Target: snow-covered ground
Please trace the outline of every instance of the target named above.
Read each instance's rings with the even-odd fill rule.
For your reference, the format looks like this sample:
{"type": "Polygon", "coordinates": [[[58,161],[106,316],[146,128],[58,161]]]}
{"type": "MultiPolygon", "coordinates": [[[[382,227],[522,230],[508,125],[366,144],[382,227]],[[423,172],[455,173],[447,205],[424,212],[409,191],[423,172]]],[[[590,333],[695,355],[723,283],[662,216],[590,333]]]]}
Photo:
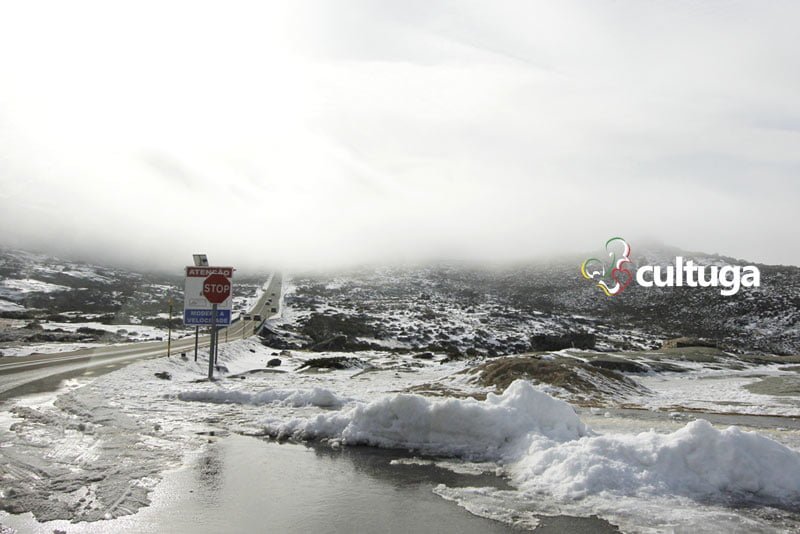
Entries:
{"type": "Polygon", "coordinates": [[[21,311],[25,310],[25,307],[16,303],[4,299],[0,299],[0,312],[12,312],[21,311]]]}
{"type": "Polygon", "coordinates": [[[143,341],[152,340],[158,337],[166,338],[169,330],[143,325],[107,324],[95,322],[70,323],[48,321],[44,321],[39,323],[44,330],[59,330],[71,332],[76,332],[81,328],[88,328],[125,336],[132,340],[139,340],[143,341]]]}
{"type": "MultiPolygon", "coordinates": [[[[524,527],[534,526],[539,514],[599,515],[631,532],[662,531],[774,531],[800,529],[800,431],[795,427],[764,434],[737,428],[718,427],[684,413],[685,420],[654,425],[650,420],[592,413],[579,417],[571,405],[553,396],[553,389],[518,380],[500,395],[478,386],[459,373],[470,364],[463,361],[421,360],[405,355],[374,351],[343,354],[290,351],[279,354],[251,339],[221,346],[220,362],[228,369],[217,382],[202,381],[207,363],[178,357],[144,361],[93,379],[70,383],[61,394],[25,399],[4,407],[0,436],[5,496],[26,494],[25,502],[38,518],[88,520],[126,515],[144,506],[165,469],[180,466],[186,453],[204,446],[203,433],[216,429],[250,435],[320,441],[333,449],[359,444],[402,449],[395,466],[433,465],[458,472],[492,472],[506,477],[512,488],[438,486],[434,492],[476,514],[524,527]],[[311,358],[347,357],[345,368],[337,370],[305,366],[311,358]],[[418,388],[434,392],[438,383],[459,396],[443,397],[410,393],[418,388]],[[280,366],[266,367],[267,360],[280,358],[280,366]],[[155,377],[166,371],[170,379],[155,377]],[[408,449],[418,456],[408,460],[408,449]]],[[[644,377],[654,389],[685,381],[685,374],[674,373],[659,386],[653,377],[644,377]]],[[[672,400],[681,403],[679,386],[672,400]]]]}
{"type": "Polygon", "coordinates": [[[800,379],[797,372],[784,370],[785,366],[777,364],[770,365],[748,366],[742,370],[728,369],[710,369],[699,366],[696,370],[686,373],[663,373],[633,378],[652,391],[652,395],[628,398],[629,403],[640,405],[650,409],[666,411],[677,409],[707,411],[723,413],[800,417],[800,397],[795,395],[761,394],[748,391],[746,387],[768,378],[782,378],[787,380],[800,379]]]}
{"type": "Polygon", "coordinates": [[[0,296],[11,297],[21,294],[34,292],[47,293],[51,293],[61,291],[68,291],[73,289],[69,287],[50,283],[30,278],[24,279],[5,279],[0,282],[0,296]]]}

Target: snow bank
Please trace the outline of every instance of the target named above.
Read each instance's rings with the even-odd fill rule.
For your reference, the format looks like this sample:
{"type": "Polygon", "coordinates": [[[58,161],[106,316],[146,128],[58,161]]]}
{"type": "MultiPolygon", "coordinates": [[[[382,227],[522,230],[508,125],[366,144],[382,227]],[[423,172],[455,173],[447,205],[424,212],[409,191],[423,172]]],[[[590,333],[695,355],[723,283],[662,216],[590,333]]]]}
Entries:
{"type": "Polygon", "coordinates": [[[594,495],[638,497],[646,495],[678,496],[704,500],[753,500],[784,504],[800,504],[800,453],[754,432],[744,432],[735,427],[718,430],[704,420],[695,421],[670,434],[655,433],[596,435],[585,426],[567,403],[553,398],[524,381],[517,380],[501,395],[490,394],[484,402],[471,399],[432,399],[415,395],[395,394],[345,411],[283,421],[269,420],[265,422],[267,431],[274,436],[337,440],[347,444],[363,444],[392,448],[409,448],[432,454],[488,459],[499,462],[517,487],[526,494],[549,494],[561,499],[572,500],[594,495]]]}
{"type": "Polygon", "coordinates": [[[448,399],[436,400],[416,395],[398,394],[386,397],[367,404],[361,404],[344,413],[322,414],[310,419],[293,419],[287,422],[266,421],[268,433],[282,437],[291,436],[302,438],[334,438],[348,444],[363,444],[391,448],[410,448],[438,454],[498,459],[516,445],[529,443],[528,436],[533,435],[559,441],[573,440],[587,434],[587,430],[570,405],[535,389],[527,382],[518,379],[501,395],[489,394],[485,401],[470,399],[448,399]]]}
{"type": "Polygon", "coordinates": [[[70,291],[72,288],[66,286],[54,284],[34,279],[27,278],[29,279],[7,279],[0,282],[0,287],[6,288],[18,293],[25,293],[36,292],[49,293],[61,291],[70,291]]]}
{"type": "Polygon", "coordinates": [[[652,431],[635,435],[614,435],[589,437],[544,448],[534,441],[526,452],[511,469],[515,483],[524,491],[535,492],[545,491],[560,497],[577,498],[606,491],[624,494],[682,495],[691,497],[714,498],[723,496],[746,499],[753,496],[775,502],[800,503],[800,454],[772,440],[754,432],[744,432],[735,427],[718,430],[705,420],[697,420],[670,434],[660,434],[652,431]]]}
{"type": "Polygon", "coordinates": [[[338,396],[330,390],[315,387],[311,389],[269,389],[254,393],[225,389],[182,392],[178,394],[178,398],[185,401],[204,402],[222,404],[247,404],[258,405],[275,403],[284,405],[297,407],[311,405],[321,407],[339,407],[349,400],[338,396]]]}

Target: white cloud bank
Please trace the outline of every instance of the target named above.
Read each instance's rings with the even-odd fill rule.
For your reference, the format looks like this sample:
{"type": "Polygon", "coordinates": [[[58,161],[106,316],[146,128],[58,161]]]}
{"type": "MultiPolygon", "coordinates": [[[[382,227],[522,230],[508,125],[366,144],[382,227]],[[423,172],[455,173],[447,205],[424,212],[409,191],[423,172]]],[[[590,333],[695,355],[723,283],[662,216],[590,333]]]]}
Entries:
{"type": "Polygon", "coordinates": [[[721,252],[758,261],[800,264],[795,212],[800,193],[800,70],[796,68],[795,27],[800,7],[791,2],[567,2],[372,2],[293,2],[284,7],[236,2],[217,7],[188,3],[3,3],[0,14],[0,243],[166,267],[184,265],[192,252],[207,251],[214,261],[256,268],[265,264],[320,265],[375,259],[414,259],[433,256],[509,259],[591,250],[611,235],[647,236],[690,249],[721,252]]]}

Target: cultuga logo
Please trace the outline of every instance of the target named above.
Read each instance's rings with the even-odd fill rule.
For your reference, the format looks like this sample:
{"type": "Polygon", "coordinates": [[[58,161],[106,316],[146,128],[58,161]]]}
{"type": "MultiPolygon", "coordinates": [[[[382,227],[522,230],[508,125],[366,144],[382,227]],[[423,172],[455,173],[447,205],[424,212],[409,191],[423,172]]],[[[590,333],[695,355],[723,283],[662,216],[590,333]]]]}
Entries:
{"type": "Polygon", "coordinates": [[[613,237],[606,242],[605,249],[610,259],[608,263],[596,258],[589,258],[582,263],[580,271],[583,278],[593,281],[607,296],[615,296],[620,294],[635,280],[638,285],[646,288],[657,287],[720,287],[720,293],[724,296],[735,295],[741,288],[760,287],[760,272],[758,267],[750,265],[742,267],[737,265],[709,266],[694,264],[693,260],[685,260],[680,256],[676,257],[673,265],[669,265],[664,268],[658,265],[644,265],[635,270],[635,277],[631,271],[633,264],[630,258],[631,248],[627,241],[621,237],[613,237]]]}

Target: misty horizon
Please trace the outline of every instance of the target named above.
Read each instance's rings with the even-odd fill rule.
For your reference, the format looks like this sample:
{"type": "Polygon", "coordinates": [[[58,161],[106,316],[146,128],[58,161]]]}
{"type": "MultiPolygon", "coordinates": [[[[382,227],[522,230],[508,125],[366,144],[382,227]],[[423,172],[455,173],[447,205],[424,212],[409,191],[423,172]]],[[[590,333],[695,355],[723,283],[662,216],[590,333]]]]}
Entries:
{"type": "Polygon", "coordinates": [[[800,9],[794,2],[681,4],[595,3],[574,1],[552,5],[521,2],[490,6],[441,2],[352,4],[297,2],[285,7],[233,4],[221,12],[210,7],[144,4],[114,8],[101,2],[51,3],[44,18],[41,7],[19,4],[0,7],[0,225],[0,245],[100,263],[164,272],[190,263],[192,253],[206,252],[213,262],[252,272],[268,269],[326,269],[352,265],[444,261],[511,263],[581,255],[598,249],[611,236],[623,235],[632,242],[656,241],[685,250],[720,254],[763,264],[800,265],[796,210],[800,192],[800,71],[796,68],[794,24],[800,9]]]}
{"type": "MultiPolygon", "coordinates": [[[[213,266],[234,266],[237,277],[249,278],[263,276],[273,271],[328,275],[339,273],[346,273],[365,269],[398,268],[459,267],[492,271],[500,271],[508,269],[569,264],[573,263],[578,274],[580,262],[588,257],[605,258],[607,253],[602,246],[582,251],[572,251],[534,257],[507,259],[478,259],[467,257],[389,258],[320,265],[290,265],[265,262],[252,265],[234,259],[230,261],[216,261],[213,257],[209,258],[213,266]]],[[[191,258],[168,265],[154,264],[150,262],[118,262],[107,258],[54,253],[51,249],[25,249],[0,245],[0,250],[17,251],[78,263],[123,269],[148,274],[179,277],[183,276],[185,267],[193,265],[191,258]]],[[[636,260],[654,255],[668,261],[675,256],[710,256],[724,258],[741,265],[750,264],[765,266],[786,266],[782,264],[769,264],[746,258],[736,257],[721,251],[707,251],[689,250],[653,239],[635,240],[631,255],[634,265],[638,265],[636,260]]]]}

